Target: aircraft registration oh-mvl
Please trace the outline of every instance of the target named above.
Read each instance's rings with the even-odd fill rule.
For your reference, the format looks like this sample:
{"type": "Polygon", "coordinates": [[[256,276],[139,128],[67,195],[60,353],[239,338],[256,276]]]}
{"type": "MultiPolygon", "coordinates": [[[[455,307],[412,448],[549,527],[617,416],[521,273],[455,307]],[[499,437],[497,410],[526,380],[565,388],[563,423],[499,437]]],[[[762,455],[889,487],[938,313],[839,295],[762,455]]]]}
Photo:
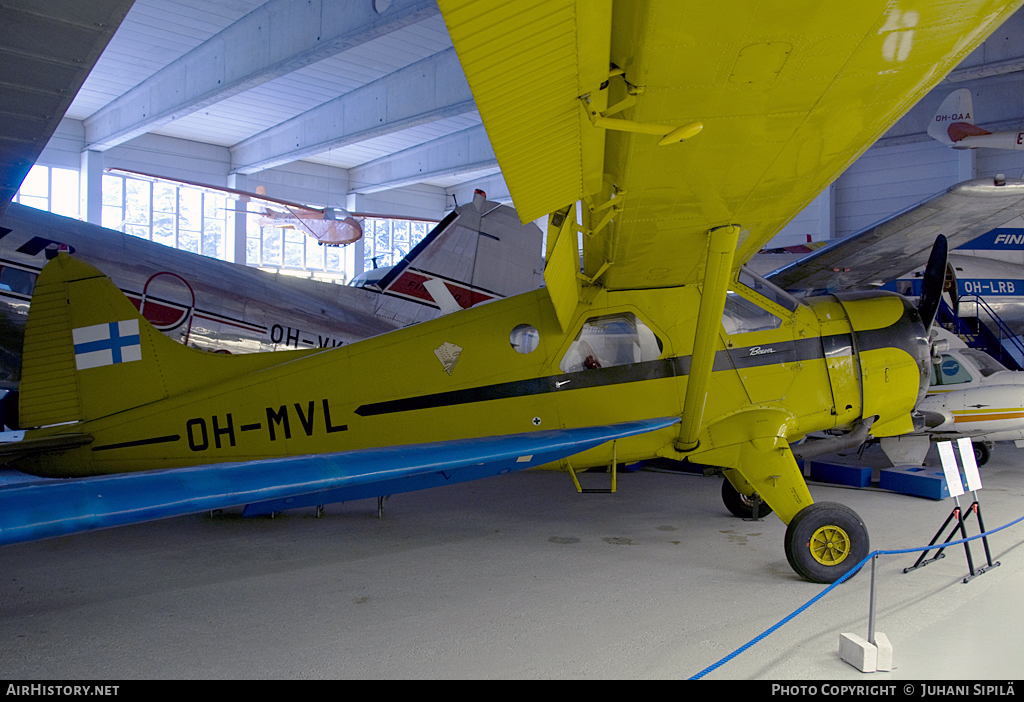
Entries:
{"type": "MultiPolygon", "coordinates": [[[[696,4],[559,0],[527,6],[495,0],[440,0],[441,8],[519,215],[526,222],[549,213],[546,287],[339,348],[230,357],[193,353],[156,333],[100,272],[64,255],[51,262],[40,276],[26,333],[21,415],[25,436],[5,447],[21,470],[41,476],[94,477],[0,490],[0,541],[12,542],[240,504],[255,512],[402,492],[568,459],[576,469],[660,457],[718,466],[736,498],[762,499],[786,523],[785,552],[796,573],[812,581],[835,582],[869,553],[868,530],[855,512],[839,504],[814,503],[789,444],[814,431],[846,427],[852,437],[897,435],[912,430],[911,410],[928,385],[929,348],[921,313],[895,293],[841,294],[798,301],[740,273],[741,266],[1020,4],[993,0],[921,1],[906,9],[881,0],[801,5],[772,1],[746,6],[742,17],[696,4]]],[[[939,251],[929,287],[936,305],[945,264],[939,251]]]]}

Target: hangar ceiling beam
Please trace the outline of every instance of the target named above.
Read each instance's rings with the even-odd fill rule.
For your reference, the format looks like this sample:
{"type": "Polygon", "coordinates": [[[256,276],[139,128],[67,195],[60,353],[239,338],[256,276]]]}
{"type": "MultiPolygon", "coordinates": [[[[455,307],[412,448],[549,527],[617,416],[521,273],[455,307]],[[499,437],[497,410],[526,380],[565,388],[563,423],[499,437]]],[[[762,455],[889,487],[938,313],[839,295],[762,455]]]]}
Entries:
{"type": "Polygon", "coordinates": [[[475,103],[454,48],[450,48],[365,85],[252,137],[232,147],[232,172],[249,174],[339,147],[475,110],[475,103]]]}
{"type": "Polygon", "coordinates": [[[84,3],[74,0],[52,0],[44,4],[27,0],[6,0],[0,10],[0,152],[0,215],[4,211],[61,120],[75,96],[132,5],[133,0],[94,0],[84,3]]]}
{"type": "Polygon", "coordinates": [[[349,170],[350,193],[370,193],[498,166],[498,163],[483,125],[479,125],[431,141],[376,160],[349,170]]]}
{"type": "Polygon", "coordinates": [[[332,0],[310,0],[300,3],[289,0],[270,0],[218,34],[159,71],[85,120],[87,149],[103,151],[218,101],[434,15],[438,12],[436,0],[396,0],[379,15],[371,2],[336,2],[332,0]]]}
{"type": "Polygon", "coordinates": [[[957,69],[951,72],[942,82],[944,84],[957,83],[1013,73],[1024,71],[1024,57],[1016,57],[1010,59],[957,69]]]}

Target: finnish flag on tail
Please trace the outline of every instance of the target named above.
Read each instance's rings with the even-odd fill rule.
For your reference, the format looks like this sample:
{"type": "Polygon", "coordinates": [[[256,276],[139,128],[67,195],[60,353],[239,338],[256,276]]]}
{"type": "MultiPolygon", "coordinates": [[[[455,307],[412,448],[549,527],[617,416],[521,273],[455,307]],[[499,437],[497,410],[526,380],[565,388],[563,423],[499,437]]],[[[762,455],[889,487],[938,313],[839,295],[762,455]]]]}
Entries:
{"type": "Polygon", "coordinates": [[[126,362],[142,360],[138,320],[133,319],[72,329],[76,366],[80,370],[126,362]]]}

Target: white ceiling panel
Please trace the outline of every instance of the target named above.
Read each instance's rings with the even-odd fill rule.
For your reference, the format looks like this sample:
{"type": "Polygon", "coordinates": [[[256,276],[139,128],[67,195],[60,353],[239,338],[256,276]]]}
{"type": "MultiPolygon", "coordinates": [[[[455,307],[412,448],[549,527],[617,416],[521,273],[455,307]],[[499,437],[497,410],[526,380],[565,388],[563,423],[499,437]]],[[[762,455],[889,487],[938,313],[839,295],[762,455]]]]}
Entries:
{"type": "Polygon", "coordinates": [[[159,70],[217,34],[262,4],[264,0],[136,0],[67,112],[66,117],[80,120],[85,119],[159,70]]]}
{"type": "MultiPolygon", "coordinates": [[[[349,170],[419,148],[428,149],[431,142],[480,125],[479,113],[453,97],[411,115],[407,107],[396,117],[383,104],[424,89],[416,82],[417,69],[402,71],[420,61],[431,62],[453,46],[435,0],[391,0],[380,14],[369,0],[136,0],[68,110],[66,117],[87,122],[86,140],[101,150],[147,132],[230,148],[246,153],[228,167],[244,174],[300,160],[349,170]],[[179,82],[203,82],[224,68],[204,61],[237,63],[239,47],[246,46],[255,54],[272,53],[271,40],[276,37],[298,42],[289,52],[227,86],[198,94],[193,103],[187,97],[164,112],[153,108],[149,123],[137,116],[149,106],[144,100],[111,117],[111,122],[139,120],[134,124],[115,124],[91,137],[93,126],[138,86],[151,88],[154,95],[179,89],[179,82]],[[158,81],[169,65],[189,67],[177,83],[158,81]],[[317,21],[334,36],[317,36],[308,29],[317,21]],[[217,49],[223,45],[237,53],[226,56],[217,49]],[[346,101],[338,98],[362,89],[346,101]],[[263,17],[274,20],[269,28],[263,17]]],[[[1024,17],[1021,12],[964,63],[1024,74],[1007,65],[1007,58],[1024,56],[1024,41],[1019,39],[1024,17]]],[[[495,171],[467,161],[447,174],[432,173],[424,182],[439,187],[452,187],[495,171]]],[[[906,120],[895,128],[889,138],[924,139],[923,130],[906,120]]],[[[454,84],[465,80],[461,74],[430,74],[430,91],[445,93],[444,79],[454,84]]],[[[998,113],[1001,120],[1021,118],[1019,101],[1012,103],[1015,115],[998,113]]]]}
{"type": "Polygon", "coordinates": [[[384,136],[365,140],[355,144],[339,148],[331,149],[317,156],[303,159],[307,161],[343,168],[351,168],[386,157],[444,136],[481,124],[479,113],[475,111],[468,114],[440,120],[408,129],[384,136]]]}

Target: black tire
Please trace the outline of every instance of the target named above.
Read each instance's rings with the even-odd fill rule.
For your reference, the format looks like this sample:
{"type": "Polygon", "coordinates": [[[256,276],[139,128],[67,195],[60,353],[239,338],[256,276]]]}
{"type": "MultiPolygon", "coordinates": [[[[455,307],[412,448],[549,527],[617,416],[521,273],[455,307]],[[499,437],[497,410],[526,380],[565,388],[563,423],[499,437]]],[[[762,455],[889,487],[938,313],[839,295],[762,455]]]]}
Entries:
{"type": "Polygon", "coordinates": [[[865,526],[857,513],[843,504],[824,502],[810,505],[798,512],[788,525],[785,540],[785,551],[791,567],[804,579],[817,583],[833,583],[865,558],[870,551],[869,535],[865,526]]]}
{"type": "Polygon", "coordinates": [[[976,463],[979,467],[985,465],[988,461],[990,457],[990,451],[987,445],[981,442],[972,442],[976,463]]]}
{"type": "Polygon", "coordinates": [[[753,513],[754,501],[749,497],[741,494],[733,487],[729,480],[724,479],[722,489],[722,498],[725,505],[733,515],[745,519],[763,518],[773,513],[772,508],[762,500],[760,503],[757,518],[753,513]]]}

